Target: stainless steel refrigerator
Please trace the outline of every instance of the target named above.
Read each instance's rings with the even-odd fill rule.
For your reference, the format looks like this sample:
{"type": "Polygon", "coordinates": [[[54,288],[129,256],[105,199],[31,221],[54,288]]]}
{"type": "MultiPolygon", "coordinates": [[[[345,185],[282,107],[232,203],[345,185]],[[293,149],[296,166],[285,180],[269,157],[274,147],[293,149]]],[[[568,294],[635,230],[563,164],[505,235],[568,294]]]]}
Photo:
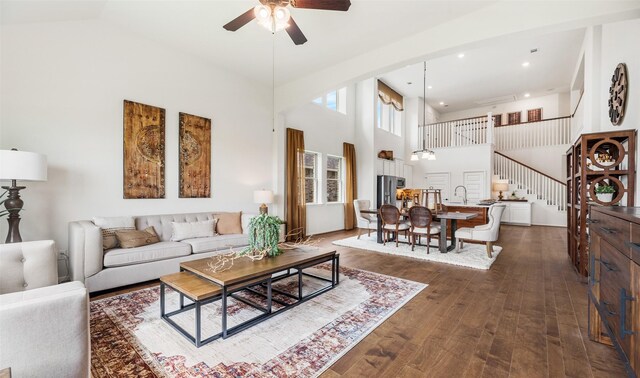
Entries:
{"type": "Polygon", "coordinates": [[[378,175],[377,178],[377,191],[376,208],[380,208],[384,204],[388,204],[396,206],[396,202],[397,178],[396,176],[378,175]]]}

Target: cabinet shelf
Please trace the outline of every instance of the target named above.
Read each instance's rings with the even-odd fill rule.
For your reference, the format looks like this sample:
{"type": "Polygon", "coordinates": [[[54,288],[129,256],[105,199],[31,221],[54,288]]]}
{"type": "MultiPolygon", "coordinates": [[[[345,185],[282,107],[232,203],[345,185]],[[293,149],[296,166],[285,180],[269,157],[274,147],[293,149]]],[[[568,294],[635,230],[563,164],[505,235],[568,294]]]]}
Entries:
{"type": "Polygon", "coordinates": [[[587,220],[589,216],[591,206],[602,206],[591,200],[595,184],[601,183],[605,180],[617,187],[618,198],[625,198],[624,206],[634,206],[637,130],[622,130],[622,131],[582,134],[567,153],[566,160],[567,193],[568,199],[567,224],[573,237],[567,239],[568,253],[577,271],[584,276],[588,275],[589,250],[588,246],[589,236],[587,220]],[[600,167],[596,165],[598,159],[608,154],[607,160],[616,161],[611,167],[600,167]],[[592,163],[600,170],[587,169],[587,166],[592,163]],[[629,169],[618,169],[625,166],[629,169]]]}

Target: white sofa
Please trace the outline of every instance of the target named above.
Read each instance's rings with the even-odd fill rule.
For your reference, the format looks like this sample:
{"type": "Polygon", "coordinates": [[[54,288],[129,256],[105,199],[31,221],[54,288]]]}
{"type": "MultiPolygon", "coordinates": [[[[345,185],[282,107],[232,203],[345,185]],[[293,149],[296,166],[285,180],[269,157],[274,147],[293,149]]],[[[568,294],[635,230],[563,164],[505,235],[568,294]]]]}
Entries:
{"type": "Polygon", "coordinates": [[[153,226],[161,242],[141,247],[123,249],[117,248],[103,252],[103,247],[101,229],[89,221],[75,221],[69,223],[69,248],[70,270],[72,279],[84,282],[89,292],[94,292],[156,279],[161,276],[179,271],[179,262],[203,258],[229,252],[231,248],[240,249],[248,244],[248,226],[251,219],[255,214],[242,214],[242,234],[217,235],[212,237],[189,239],[178,242],[170,241],[172,233],[172,222],[191,222],[209,220],[215,218],[215,212],[134,216],[136,229],[141,230],[153,226]]]}
{"type": "Polygon", "coordinates": [[[57,256],[53,241],[49,240],[0,245],[0,307],[0,369],[11,368],[12,377],[67,377],[72,378],[89,377],[90,355],[88,294],[82,282],[71,282],[58,285],[57,266],[57,256]]]}

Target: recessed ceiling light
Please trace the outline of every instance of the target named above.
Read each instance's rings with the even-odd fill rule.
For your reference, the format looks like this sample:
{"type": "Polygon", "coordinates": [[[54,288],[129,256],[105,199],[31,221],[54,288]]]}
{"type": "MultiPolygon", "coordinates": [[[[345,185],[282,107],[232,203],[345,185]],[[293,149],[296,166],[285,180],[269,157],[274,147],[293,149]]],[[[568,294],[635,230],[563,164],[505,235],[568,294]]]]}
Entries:
{"type": "Polygon", "coordinates": [[[530,94],[529,93],[525,93],[524,96],[526,98],[530,97],[530,94]]]}
{"type": "Polygon", "coordinates": [[[528,62],[523,62],[522,65],[523,67],[527,67],[531,64],[528,62]]]}
{"type": "Polygon", "coordinates": [[[463,53],[459,53],[458,56],[458,58],[462,58],[466,55],[463,53]]]}
{"type": "Polygon", "coordinates": [[[440,105],[444,105],[445,103],[441,101],[442,102],[439,102],[440,105]]]}
{"type": "Polygon", "coordinates": [[[430,85],[426,88],[431,89],[432,89],[432,85],[431,87],[430,85]]]}

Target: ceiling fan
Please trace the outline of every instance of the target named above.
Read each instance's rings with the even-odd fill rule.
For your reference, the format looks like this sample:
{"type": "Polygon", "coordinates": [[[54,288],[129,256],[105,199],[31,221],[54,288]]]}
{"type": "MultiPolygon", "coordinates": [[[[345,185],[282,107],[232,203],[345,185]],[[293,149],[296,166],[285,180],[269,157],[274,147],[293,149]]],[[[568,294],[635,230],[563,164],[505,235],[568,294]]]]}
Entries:
{"type": "Polygon", "coordinates": [[[259,0],[261,4],[249,10],[222,27],[229,31],[235,31],[248,23],[254,19],[257,19],[258,23],[274,33],[280,30],[286,30],[288,34],[296,45],[300,45],[306,43],[307,39],[302,32],[291,16],[288,7],[290,5],[295,8],[324,10],[347,11],[351,4],[350,0],[259,0]]]}

